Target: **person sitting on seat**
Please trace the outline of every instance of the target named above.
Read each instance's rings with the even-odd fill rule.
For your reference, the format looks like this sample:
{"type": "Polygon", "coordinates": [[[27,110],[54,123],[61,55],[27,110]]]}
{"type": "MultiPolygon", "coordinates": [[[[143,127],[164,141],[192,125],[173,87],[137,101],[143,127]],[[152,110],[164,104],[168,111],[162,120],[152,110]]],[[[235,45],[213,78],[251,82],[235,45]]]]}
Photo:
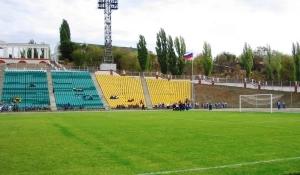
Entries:
{"type": "Polygon", "coordinates": [[[134,98],[130,99],[126,102],[133,102],[134,100],[134,98]]]}
{"type": "Polygon", "coordinates": [[[112,96],[114,95],[110,96],[110,99],[119,99],[119,96],[112,96]]]}
{"type": "Polygon", "coordinates": [[[31,87],[36,87],[36,85],[32,83],[27,86],[31,87]]]}
{"type": "Polygon", "coordinates": [[[81,88],[73,88],[74,91],[80,92],[85,91],[81,88]]]}

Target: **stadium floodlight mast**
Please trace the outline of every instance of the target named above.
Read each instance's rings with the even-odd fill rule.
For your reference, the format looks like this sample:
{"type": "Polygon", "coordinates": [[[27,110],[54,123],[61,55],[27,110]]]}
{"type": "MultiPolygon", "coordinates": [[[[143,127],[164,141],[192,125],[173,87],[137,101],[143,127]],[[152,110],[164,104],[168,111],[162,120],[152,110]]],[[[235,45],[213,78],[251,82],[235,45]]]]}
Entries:
{"type": "Polygon", "coordinates": [[[104,32],[105,48],[104,52],[103,63],[114,63],[112,52],[112,48],[111,29],[111,14],[113,10],[117,10],[118,8],[118,0],[99,0],[98,3],[98,9],[104,9],[104,22],[105,28],[104,32]]]}

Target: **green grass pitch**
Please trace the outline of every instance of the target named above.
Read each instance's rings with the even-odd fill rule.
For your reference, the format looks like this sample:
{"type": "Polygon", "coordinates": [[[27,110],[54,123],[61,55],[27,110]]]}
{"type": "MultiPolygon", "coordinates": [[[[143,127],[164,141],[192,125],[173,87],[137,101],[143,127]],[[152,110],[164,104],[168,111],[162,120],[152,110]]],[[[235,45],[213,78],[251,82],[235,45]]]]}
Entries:
{"type": "Polygon", "coordinates": [[[213,175],[226,174],[299,174],[300,170],[300,115],[293,113],[250,113],[203,111],[186,111],[182,112],[164,111],[100,111],[102,112],[42,113],[12,113],[0,115],[0,174],[11,175],[15,174],[24,175],[82,174],[86,175],[97,174],[144,174],[174,174],[178,175],[205,174],[213,175]]]}

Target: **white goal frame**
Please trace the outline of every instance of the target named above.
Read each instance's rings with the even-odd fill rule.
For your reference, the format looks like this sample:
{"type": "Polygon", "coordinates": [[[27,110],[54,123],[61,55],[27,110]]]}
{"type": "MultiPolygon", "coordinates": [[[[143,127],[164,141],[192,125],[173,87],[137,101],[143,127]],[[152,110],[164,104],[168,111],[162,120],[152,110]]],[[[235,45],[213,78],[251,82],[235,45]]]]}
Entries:
{"type": "MultiPolygon", "coordinates": [[[[273,105],[272,107],[273,103],[273,95],[271,94],[254,94],[250,95],[240,95],[239,98],[239,109],[241,113],[242,111],[242,97],[246,97],[255,98],[256,103],[255,105],[257,109],[257,106],[262,105],[257,103],[260,99],[256,98],[259,96],[269,96],[270,100],[269,105],[270,103],[270,109],[271,107],[270,111],[272,114],[273,110],[273,105]]],[[[251,103],[245,102],[249,104],[251,103]]]]}

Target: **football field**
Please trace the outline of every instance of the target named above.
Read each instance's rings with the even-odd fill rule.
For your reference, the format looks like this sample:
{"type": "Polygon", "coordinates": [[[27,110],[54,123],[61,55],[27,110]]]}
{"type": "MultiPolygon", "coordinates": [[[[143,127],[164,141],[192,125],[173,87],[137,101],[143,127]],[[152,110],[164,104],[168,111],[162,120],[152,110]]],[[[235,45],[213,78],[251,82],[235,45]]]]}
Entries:
{"type": "Polygon", "coordinates": [[[87,175],[95,174],[146,175],[162,174],[183,175],[202,174],[206,175],[233,174],[265,174],[269,175],[280,174],[300,174],[300,113],[269,113],[222,111],[158,111],[107,111],[93,112],[23,113],[9,113],[0,115],[0,174],[11,175],[15,174],[26,175],[82,174],[87,175]]]}

